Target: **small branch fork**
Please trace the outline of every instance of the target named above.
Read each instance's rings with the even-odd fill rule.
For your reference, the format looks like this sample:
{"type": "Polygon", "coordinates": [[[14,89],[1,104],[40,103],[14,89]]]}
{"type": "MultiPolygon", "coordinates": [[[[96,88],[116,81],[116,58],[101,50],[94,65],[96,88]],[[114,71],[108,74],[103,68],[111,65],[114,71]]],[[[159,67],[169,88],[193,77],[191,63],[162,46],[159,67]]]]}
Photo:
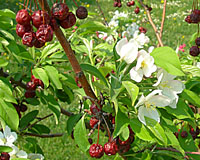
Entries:
{"type": "MultiPolygon", "coordinates": [[[[76,58],[73,51],[72,50],[70,45],[60,28],[61,27],[56,27],[54,31],[55,34],[58,40],[62,46],[68,58],[77,77],[78,77],[81,84],[87,96],[88,96],[96,100],[97,100],[97,98],[87,80],[79,64],[79,63],[76,58]]],[[[47,12],[48,10],[49,16],[51,13],[50,8],[48,4],[47,0],[38,0],[41,7],[44,1],[44,8],[47,12]]]]}
{"type": "MultiPolygon", "coordinates": [[[[138,0],[138,2],[142,5],[146,12],[150,23],[154,30],[156,36],[158,40],[159,46],[162,46],[160,47],[164,46],[159,33],[156,26],[155,25],[152,19],[150,12],[146,6],[142,1],[143,0],[138,0]]],[[[164,19],[163,21],[163,26],[164,24],[164,19]]]]}

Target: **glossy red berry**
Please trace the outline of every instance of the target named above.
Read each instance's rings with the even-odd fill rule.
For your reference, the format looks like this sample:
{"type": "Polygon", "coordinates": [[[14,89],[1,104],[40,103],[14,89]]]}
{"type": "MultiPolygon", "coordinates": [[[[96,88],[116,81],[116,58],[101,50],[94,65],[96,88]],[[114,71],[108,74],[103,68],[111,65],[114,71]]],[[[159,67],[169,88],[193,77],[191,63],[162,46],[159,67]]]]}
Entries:
{"type": "Polygon", "coordinates": [[[55,3],[52,8],[51,11],[53,17],[59,20],[63,20],[66,19],[69,13],[69,9],[67,5],[64,3],[55,3]]]}
{"type": "Polygon", "coordinates": [[[27,83],[26,86],[27,90],[35,90],[37,86],[38,85],[36,85],[32,82],[31,81],[27,83]]]}
{"type": "Polygon", "coordinates": [[[50,25],[40,25],[40,26],[36,33],[36,37],[39,42],[42,43],[48,42],[52,40],[53,38],[53,30],[50,25]]]}
{"type": "Polygon", "coordinates": [[[1,155],[0,159],[3,160],[9,160],[10,159],[10,155],[6,152],[2,152],[1,155]]]}
{"type": "Polygon", "coordinates": [[[139,29],[140,33],[144,33],[144,34],[148,31],[143,27],[139,27],[139,29]]]}
{"type": "Polygon", "coordinates": [[[18,114],[19,118],[21,118],[20,107],[19,105],[15,104],[12,105],[15,107],[15,108],[18,114]]]}
{"type": "Polygon", "coordinates": [[[90,147],[89,152],[90,156],[96,158],[101,158],[104,154],[104,149],[102,145],[98,144],[92,144],[90,147]]]}
{"type": "Polygon", "coordinates": [[[117,7],[120,8],[122,7],[122,3],[120,2],[118,2],[117,7]]]}
{"type": "Polygon", "coordinates": [[[135,1],[130,1],[130,5],[133,6],[135,5],[135,1]]]}
{"type": "Polygon", "coordinates": [[[22,40],[22,42],[23,44],[28,46],[29,47],[33,47],[34,43],[35,43],[36,37],[34,32],[27,32],[23,35],[22,40]]]}
{"type": "Polygon", "coordinates": [[[40,26],[40,25],[45,24],[49,24],[50,22],[50,18],[47,12],[40,10],[38,10],[34,12],[32,16],[32,19],[33,25],[37,28],[41,27],[40,26]]]}
{"type": "Polygon", "coordinates": [[[115,1],[113,5],[114,7],[118,7],[118,2],[115,1]]]}
{"type": "Polygon", "coordinates": [[[190,23],[188,24],[192,23],[190,15],[189,15],[185,18],[185,22],[190,23]]]}
{"type": "Polygon", "coordinates": [[[61,21],[60,22],[61,27],[65,29],[71,28],[72,26],[76,24],[76,19],[75,15],[71,12],[69,12],[69,14],[66,19],[65,19],[61,21]]]}
{"type": "Polygon", "coordinates": [[[30,25],[23,25],[17,24],[16,27],[16,32],[18,36],[22,38],[25,33],[28,32],[32,32],[33,30],[32,26],[30,25]]]}
{"type": "Polygon", "coordinates": [[[92,128],[100,121],[94,117],[93,116],[90,120],[90,127],[92,128]]]}
{"type": "Polygon", "coordinates": [[[104,145],[104,150],[105,154],[109,155],[107,156],[114,155],[118,152],[118,148],[117,144],[113,141],[114,142],[109,142],[104,145]]]}
{"type": "Polygon", "coordinates": [[[25,97],[27,98],[31,98],[35,97],[36,94],[35,91],[27,90],[25,93],[25,97]]]}
{"type": "Polygon", "coordinates": [[[198,46],[193,46],[190,48],[190,52],[189,52],[191,56],[198,56],[200,52],[198,46]]]}
{"type": "Polygon", "coordinates": [[[119,145],[118,148],[118,152],[121,154],[125,153],[129,151],[131,147],[129,143],[128,145],[119,145]]]}
{"type": "Polygon", "coordinates": [[[197,46],[200,46],[200,37],[196,38],[195,42],[197,46]]]}
{"type": "Polygon", "coordinates": [[[193,138],[194,141],[197,137],[197,135],[193,128],[190,130],[190,133],[193,138]]]}
{"type": "Polygon", "coordinates": [[[18,12],[16,16],[16,19],[17,23],[21,24],[22,25],[30,25],[31,17],[28,12],[27,10],[23,9],[19,11],[18,12]]]}
{"type": "Polygon", "coordinates": [[[36,39],[36,41],[34,43],[34,47],[36,48],[40,48],[44,46],[45,44],[46,43],[42,43],[36,39]]]}
{"type": "Polygon", "coordinates": [[[79,19],[83,19],[87,18],[88,14],[88,12],[86,8],[82,6],[81,7],[80,5],[76,11],[76,15],[79,19]]]}
{"type": "Polygon", "coordinates": [[[127,2],[127,6],[130,7],[131,5],[131,3],[129,2],[127,2]]]}
{"type": "Polygon", "coordinates": [[[95,115],[100,112],[100,110],[97,106],[96,104],[92,104],[90,107],[90,110],[93,115],[95,115]]]}
{"type": "Polygon", "coordinates": [[[134,11],[137,15],[140,11],[140,8],[138,7],[136,7],[134,11]]]}
{"type": "Polygon", "coordinates": [[[187,131],[183,131],[182,130],[181,135],[182,138],[186,138],[188,135],[187,131]]]}

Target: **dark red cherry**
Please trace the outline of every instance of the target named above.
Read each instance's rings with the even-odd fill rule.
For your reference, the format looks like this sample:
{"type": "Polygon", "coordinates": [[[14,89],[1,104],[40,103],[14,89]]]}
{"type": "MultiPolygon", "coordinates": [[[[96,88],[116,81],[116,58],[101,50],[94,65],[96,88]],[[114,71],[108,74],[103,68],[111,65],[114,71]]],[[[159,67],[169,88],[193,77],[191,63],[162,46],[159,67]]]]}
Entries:
{"type": "Polygon", "coordinates": [[[50,18],[47,12],[40,10],[38,10],[34,12],[32,16],[32,20],[33,24],[36,28],[38,28],[40,27],[40,25],[45,24],[49,24],[50,22],[50,18]]]}
{"type": "Polygon", "coordinates": [[[104,154],[104,149],[102,145],[98,144],[92,144],[90,147],[89,152],[90,156],[96,158],[101,158],[104,154]]]}
{"type": "Polygon", "coordinates": [[[190,52],[189,52],[191,56],[198,56],[200,52],[199,49],[199,47],[197,46],[193,46],[190,48],[190,52]]]}
{"type": "Polygon", "coordinates": [[[99,121],[97,118],[93,117],[90,119],[90,127],[93,128],[99,121]]]}
{"type": "Polygon", "coordinates": [[[70,28],[76,24],[76,19],[75,15],[71,12],[69,12],[69,14],[66,19],[65,19],[61,21],[60,22],[61,27],[65,29],[66,29],[70,28]]]}
{"type": "Polygon", "coordinates": [[[118,147],[115,141],[111,142],[109,142],[104,145],[104,151],[106,155],[110,156],[111,155],[115,155],[118,151],[118,147]]]}
{"type": "Polygon", "coordinates": [[[67,5],[64,3],[55,3],[52,8],[51,11],[53,17],[59,20],[63,20],[66,19],[69,13],[69,9],[67,5]]]}
{"type": "Polygon", "coordinates": [[[82,6],[81,7],[80,5],[76,11],[76,15],[79,19],[83,19],[87,18],[88,14],[88,12],[86,8],[82,6]]]}
{"type": "Polygon", "coordinates": [[[48,42],[52,40],[53,38],[53,30],[50,25],[40,25],[40,26],[36,33],[36,37],[39,42],[42,43],[48,42]]]}
{"type": "Polygon", "coordinates": [[[36,37],[34,32],[27,32],[23,35],[22,40],[22,42],[23,44],[28,46],[29,47],[33,47],[34,43],[35,43],[36,37]]]}
{"type": "Polygon", "coordinates": [[[25,33],[28,32],[32,32],[33,30],[32,26],[30,25],[23,25],[17,24],[16,27],[16,32],[18,36],[22,38],[25,33]]]}
{"type": "Polygon", "coordinates": [[[16,19],[17,23],[21,24],[22,25],[30,25],[31,17],[28,12],[27,10],[23,9],[19,11],[18,12],[16,16],[16,19]]]}

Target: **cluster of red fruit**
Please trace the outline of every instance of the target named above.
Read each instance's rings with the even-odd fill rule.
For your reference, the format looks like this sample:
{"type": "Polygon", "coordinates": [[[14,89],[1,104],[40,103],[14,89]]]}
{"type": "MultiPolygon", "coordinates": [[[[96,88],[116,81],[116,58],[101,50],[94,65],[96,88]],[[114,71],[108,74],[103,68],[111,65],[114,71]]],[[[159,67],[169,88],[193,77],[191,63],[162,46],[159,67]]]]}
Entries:
{"type": "Polygon", "coordinates": [[[42,88],[44,88],[44,84],[41,80],[36,78],[32,75],[31,77],[31,81],[29,81],[26,85],[26,89],[27,89],[25,93],[25,97],[27,98],[31,98],[35,97],[36,93],[35,92],[36,88],[39,86],[42,88]]]}
{"type": "Polygon", "coordinates": [[[2,152],[0,158],[0,160],[10,160],[10,155],[6,152],[2,152]]]}
{"type": "Polygon", "coordinates": [[[130,135],[129,133],[129,138],[125,141],[120,140],[118,136],[116,139],[112,140],[111,140],[108,142],[104,144],[104,146],[101,145],[97,143],[98,144],[93,144],[90,146],[89,153],[91,157],[96,158],[101,158],[104,154],[104,153],[109,156],[114,155],[117,153],[124,154],[122,153],[128,152],[131,147],[132,142],[133,144],[134,138],[134,134],[131,128],[129,126],[130,135]]]}
{"type": "Polygon", "coordinates": [[[21,112],[25,112],[27,110],[27,106],[25,104],[19,103],[21,104],[13,104],[13,105],[15,108],[18,114],[19,118],[21,118],[21,112]]]}
{"type": "MultiPolygon", "coordinates": [[[[92,144],[92,139],[88,139],[91,145],[89,151],[90,156],[96,158],[101,158],[104,154],[104,153],[109,156],[111,155],[115,155],[117,153],[124,154],[122,153],[128,152],[131,147],[132,142],[133,144],[134,138],[134,133],[130,127],[129,125],[129,138],[125,141],[120,140],[120,139],[118,136],[116,139],[112,139],[112,141],[110,137],[109,138],[109,143],[108,141],[105,145],[104,143],[104,147],[101,145],[97,143],[98,144],[92,144]]],[[[90,120],[90,124],[91,128],[96,128],[100,120],[100,119],[97,118],[98,116],[101,112],[101,108],[97,108],[99,107],[95,104],[93,104],[90,106],[90,110],[93,115],[94,115],[90,120]]],[[[111,116],[109,116],[109,119],[114,126],[115,123],[115,117],[111,116]]]]}
{"type": "Polygon", "coordinates": [[[121,0],[114,0],[114,4],[113,5],[114,7],[118,7],[118,8],[122,7],[122,5],[121,0]]]}
{"type": "MultiPolygon", "coordinates": [[[[185,20],[186,22],[190,24],[190,23],[199,24],[200,20],[200,10],[196,9],[194,9],[191,14],[186,17],[185,20]]],[[[200,48],[199,50],[200,42],[200,37],[197,37],[195,41],[196,45],[191,47],[190,50],[190,52],[189,52],[191,56],[195,56],[194,57],[199,55],[200,53],[200,48]]]]}
{"type": "Polygon", "coordinates": [[[42,10],[39,10],[35,11],[31,16],[28,11],[24,9],[21,10],[17,12],[16,19],[17,23],[16,30],[17,35],[22,38],[22,40],[23,44],[28,46],[29,47],[33,47],[40,48],[44,46],[46,42],[52,41],[53,37],[53,31],[57,26],[58,28],[57,23],[62,27],[65,29],[70,28],[76,23],[76,17],[77,16],[78,18],[83,19],[87,17],[88,13],[86,8],[82,6],[78,7],[76,11],[76,16],[75,15],[71,12],[69,12],[69,10],[68,6],[64,3],[55,3],[52,8],[51,11],[51,16],[46,12],[42,10]],[[35,33],[33,30],[33,25],[37,30],[35,33]]]}
{"type": "Polygon", "coordinates": [[[143,27],[139,27],[139,29],[140,33],[144,33],[144,34],[148,31],[143,27]]]}
{"type": "Polygon", "coordinates": [[[186,22],[190,24],[191,23],[193,23],[198,24],[200,21],[200,10],[196,9],[194,9],[191,14],[186,17],[185,20],[186,22]]]}
{"type": "MultiPolygon", "coordinates": [[[[190,131],[190,133],[193,138],[194,141],[198,136],[200,134],[200,130],[197,126],[196,128],[196,132],[194,129],[194,128],[191,127],[189,133],[190,131]]],[[[186,131],[182,131],[180,134],[180,130],[179,128],[178,132],[176,132],[173,134],[177,137],[175,138],[178,138],[179,134],[181,135],[182,138],[187,138],[188,134],[188,132],[186,131]]]]}

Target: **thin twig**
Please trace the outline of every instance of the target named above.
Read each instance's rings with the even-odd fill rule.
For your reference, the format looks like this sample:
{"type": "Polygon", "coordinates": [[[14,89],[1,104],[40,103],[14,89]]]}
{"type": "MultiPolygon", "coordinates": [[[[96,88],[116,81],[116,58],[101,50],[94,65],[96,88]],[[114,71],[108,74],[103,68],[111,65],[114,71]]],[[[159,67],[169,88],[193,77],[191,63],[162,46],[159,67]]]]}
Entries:
{"type": "Polygon", "coordinates": [[[161,25],[160,34],[160,38],[162,38],[162,34],[164,26],[165,19],[166,9],[167,0],[164,0],[163,12],[161,25]]]}
{"type": "Polygon", "coordinates": [[[163,46],[163,43],[158,32],[157,28],[154,23],[151,17],[151,16],[150,12],[146,6],[142,1],[143,0],[138,0],[141,5],[142,5],[146,12],[150,23],[154,30],[156,36],[158,40],[160,46],[163,46]]]}
{"type": "Polygon", "coordinates": [[[22,135],[29,136],[37,137],[44,138],[49,138],[60,137],[64,135],[63,133],[47,134],[43,134],[41,135],[33,133],[25,133],[22,135]]]}
{"type": "Polygon", "coordinates": [[[108,23],[103,12],[103,10],[102,10],[98,0],[96,0],[97,5],[99,9],[104,20],[105,25],[108,26],[108,23]]]}

